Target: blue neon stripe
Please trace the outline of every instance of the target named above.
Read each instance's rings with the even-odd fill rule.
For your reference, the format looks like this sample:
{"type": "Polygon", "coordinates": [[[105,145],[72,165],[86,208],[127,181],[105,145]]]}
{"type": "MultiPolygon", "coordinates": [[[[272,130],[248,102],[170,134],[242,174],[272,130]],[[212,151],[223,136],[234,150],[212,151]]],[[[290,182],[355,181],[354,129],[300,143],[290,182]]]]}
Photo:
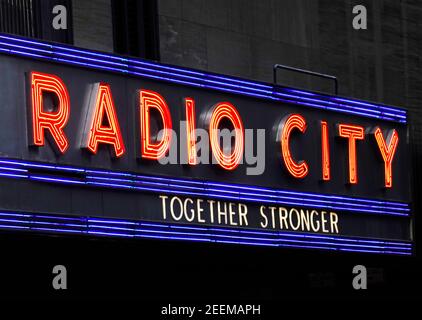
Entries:
{"type": "Polygon", "coordinates": [[[138,76],[192,86],[228,92],[271,100],[297,104],[305,106],[373,118],[403,123],[407,123],[407,111],[398,108],[340,97],[336,97],[295,89],[283,87],[221,75],[203,72],[146,61],[138,59],[121,57],[116,55],[95,52],[88,50],[34,40],[30,40],[10,35],[0,35],[0,51],[15,55],[37,58],[103,70],[138,76]],[[142,70],[142,73],[135,70],[142,70]]]}
{"type": "MultiPolygon", "coordinates": [[[[252,187],[240,185],[235,185],[229,184],[198,181],[182,179],[175,179],[164,177],[157,177],[141,175],[136,175],[128,173],[93,170],[85,170],[87,173],[99,175],[98,177],[92,176],[87,176],[87,178],[102,180],[122,182],[144,183],[181,188],[186,188],[188,187],[180,184],[207,186],[209,191],[210,190],[217,192],[224,192],[224,189],[233,189],[236,191],[227,191],[228,193],[251,194],[247,192],[237,191],[240,190],[246,190],[260,195],[262,194],[274,198],[274,194],[289,195],[298,196],[290,198],[301,200],[310,201],[316,201],[311,199],[307,200],[303,198],[304,193],[291,191],[274,190],[262,187],[252,187]],[[148,181],[130,181],[130,179],[114,178],[108,178],[108,176],[119,176],[134,179],[143,179],[148,181]],[[154,183],[149,181],[150,180],[164,181],[166,183],[154,183]],[[219,189],[210,188],[209,186],[218,187],[219,189]],[[168,183],[169,181],[176,183],[173,185],[168,183]],[[265,193],[271,193],[268,195],[265,193]]],[[[357,203],[363,203],[372,204],[371,208],[375,205],[393,206],[404,207],[398,210],[406,211],[410,211],[408,204],[396,202],[381,201],[365,199],[345,197],[333,195],[327,195],[312,193],[306,193],[307,195],[311,195],[315,198],[336,199],[341,200],[337,203],[341,203],[342,200],[351,200],[357,203]]],[[[83,172],[85,169],[71,168],[46,165],[29,164],[18,162],[26,166],[36,167],[83,172]]],[[[17,164],[16,161],[0,161],[0,163],[17,164]]],[[[194,187],[190,186],[191,189],[199,190],[204,188],[194,187]]],[[[350,204],[353,205],[362,205],[360,204],[350,204]]]]}
{"type": "MultiPolygon", "coordinates": [[[[136,184],[141,183],[149,185],[153,184],[161,186],[173,187],[178,189],[201,190],[205,188],[214,192],[209,194],[219,195],[217,193],[225,193],[243,195],[256,195],[257,202],[265,199],[258,196],[273,198],[275,203],[277,198],[294,199],[302,201],[316,203],[321,202],[321,199],[338,199],[337,204],[343,204],[347,206],[366,208],[377,208],[377,205],[393,207],[398,211],[409,212],[410,210],[408,204],[402,203],[396,203],[379,201],[330,195],[312,194],[308,194],[319,200],[303,198],[303,193],[291,191],[273,190],[267,188],[255,187],[207,182],[203,182],[179,179],[135,175],[127,173],[105,172],[94,170],[87,170],[88,173],[101,175],[97,177],[93,176],[86,176],[87,179],[126,182],[130,184],[136,184]],[[133,181],[129,179],[102,177],[102,175],[120,176],[129,177],[132,179],[142,178],[148,181],[133,181]],[[152,180],[165,181],[165,183],[155,183],[147,180],[152,180]],[[201,187],[193,187],[192,184],[203,186],[201,187]],[[214,186],[220,189],[211,188],[208,186],[214,186]],[[234,189],[235,191],[225,190],[223,189],[234,189]],[[174,182],[174,184],[168,184],[169,181],[174,182]],[[238,190],[245,190],[251,192],[244,192],[238,190]],[[286,198],[285,195],[292,195],[286,198]],[[189,186],[182,185],[187,183],[189,186]],[[367,203],[367,205],[360,204],[367,203]]],[[[0,161],[0,163],[14,165],[21,164],[26,167],[30,167],[79,172],[83,173],[85,170],[78,168],[72,168],[61,166],[43,165],[34,163],[30,164],[8,160],[4,161],[0,161]]],[[[56,177],[41,177],[32,175],[31,178],[36,179],[55,182],[66,182],[80,184],[85,182],[75,180],[63,179],[63,181],[56,177]]],[[[2,167],[2,170],[8,170],[13,171],[22,170],[22,172],[27,172],[27,170],[14,168],[2,167]]],[[[120,187],[129,187],[128,185],[107,183],[106,185],[120,187]]],[[[8,173],[2,173],[0,168],[0,174],[15,177],[16,175],[8,173]]],[[[23,175],[18,175],[18,177],[26,177],[23,175]]]]}
{"type": "Polygon", "coordinates": [[[85,217],[74,217],[16,212],[0,212],[0,229],[7,229],[82,234],[136,238],[164,239],[218,243],[228,243],[248,245],[316,249],[335,251],[360,252],[383,254],[412,255],[413,244],[408,241],[375,240],[340,236],[310,234],[295,232],[254,231],[254,230],[204,226],[187,226],[157,222],[153,223],[120,219],[85,217]],[[73,221],[72,224],[66,221],[73,221]]]}
{"type": "MultiPolygon", "coordinates": [[[[224,232],[227,233],[235,233],[245,235],[256,235],[276,238],[280,236],[290,238],[301,238],[323,240],[340,241],[351,242],[349,241],[367,244],[380,244],[378,245],[386,244],[392,246],[398,246],[411,247],[412,245],[411,243],[387,241],[360,239],[347,238],[335,236],[323,235],[319,235],[300,233],[289,233],[281,231],[262,231],[242,229],[233,229],[225,227],[223,230],[222,228],[210,227],[187,226],[183,225],[165,225],[158,223],[154,223],[136,222],[135,224],[157,228],[168,229],[174,229],[197,230],[208,231],[212,233],[224,232]]],[[[107,220],[99,220],[90,218],[87,222],[94,222],[106,224],[111,223],[107,220]]]]}
{"type": "MultiPolygon", "coordinates": [[[[315,208],[328,208],[340,210],[384,214],[403,216],[408,216],[409,213],[401,212],[411,210],[408,208],[389,208],[390,211],[385,211],[385,209],[371,209],[365,206],[351,203],[340,202],[340,204],[345,204],[345,206],[329,204],[331,203],[315,200],[297,199],[301,202],[275,199],[268,199],[264,197],[251,197],[237,196],[223,195],[216,193],[206,192],[195,192],[183,191],[172,189],[149,187],[138,187],[130,185],[102,182],[103,183],[95,182],[87,182],[71,179],[66,179],[48,176],[30,175],[29,179],[48,182],[57,183],[84,185],[84,184],[103,187],[121,188],[133,190],[156,192],[163,192],[178,195],[182,195],[205,196],[220,199],[239,200],[243,200],[261,203],[261,202],[303,206],[307,206],[315,208]],[[349,206],[361,206],[357,208],[352,208],[349,206]],[[318,202],[310,204],[306,202],[318,202]]],[[[15,177],[15,175],[5,175],[8,176],[15,177]]]]}
{"type": "Polygon", "coordinates": [[[169,194],[216,198],[240,201],[300,206],[315,208],[321,208],[354,212],[359,212],[399,216],[410,216],[410,205],[407,203],[358,198],[343,196],[273,189],[262,187],[204,181],[189,180],[187,179],[140,175],[130,173],[101,170],[95,170],[59,165],[54,165],[18,160],[0,158],[0,177],[21,178],[43,182],[76,185],[82,185],[152,192],[164,192],[169,194]],[[53,174],[33,174],[27,171],[33,168],[51,170],[53,174]],[[80,178],[71,178],[61,175],[66,172],[73,172],[80,174],[80,178]]]}
{"type": "MultiPolygon", "coordinates": [[[[369,209],[367,205],[353,203],[340,201],[336,202],[339,205],[330,205],[325,201],[310,199],[306,199],[302,197],[291,197],[272,195],[265,195],[261,196],[251,193],[244,193],[237,191],[226,191],[212,188],[208,188],[207,191],[214,191],[212,192],[207,192],[206,195],[216,198],[237,199],[241,199],[258,202],[276,203],[296,205],[304,205],[322,208],[328,208],[339,209],[349,211],[360,211],[380,213],[384,211],[369,209]],[[235,195],[223,195],[228,192],[235,195]],[[289,201],[287,200],[297,200],[300,202],[289,201]],[[250,195],[250,197],[244,196],[245,195],[250,195]],[[357,208],[350,208],[350,206],[355,207],[357,208]]],[[[200,192],[185,191],[179,189],[181,188],[185,188],[197,190],[203,190],[203,188],[197,187],[191,187],[180,185],[174,185],[163,183],[154,183],[152,184],[163,186],[159,190],[164,192],[171,193],[191,195],[204,195],[200,192]],[[163,187],[174,187],[180,190],[166,189],[163,187]]],[[[131,188],[139,190],[153,190],[153,188],[132,186],[121,183],[110,183],[94,182],[96,180],[117,181],[123,182],[126,180],[120,179],[87,176],[89,177],[86,178],[95,180],[89,183],[94,184],[126,188],[131,188]]],[[[400,208],[394,208],[395,211],[400,211],[407,212],[411,209],[399,207],[400,208]]],[[[404,213],[400,215],[408,216],[404,213]]],[[[144,183],[149,185],[152,183],[144,183]]]]}

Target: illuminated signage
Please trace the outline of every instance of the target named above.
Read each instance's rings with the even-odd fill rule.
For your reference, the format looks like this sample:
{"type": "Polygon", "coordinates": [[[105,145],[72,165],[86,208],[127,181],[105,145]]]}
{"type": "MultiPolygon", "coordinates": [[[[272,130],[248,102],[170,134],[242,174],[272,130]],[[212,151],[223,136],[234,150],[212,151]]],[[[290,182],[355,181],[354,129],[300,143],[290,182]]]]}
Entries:
{"type": "Polygon", "coordinates": [[[44,231],[174,239],[399,254],[411,254],[412,248],[408,126],[406,112],[399,108],[287,88],[155,63],[15,37],[0,35],[0,61],[0,69],[4,84],[0,88],[0,99],[5,107],[1,121],[2,139],[0,146],[0,179],[6,183],[14,182],[8,201],[1,204],[0,221],[7,227],[44,231]],[[30,199],[21,198],[18,194],[28,194],[30,199]]]}
{"type": "MultiPolygon", "coordinates": [[[[53,145],[63,153],[67,151],[68,141],[64,129],[70,114],[70,102],[65,85],[61,79],[55,75],[49,75],[31,71],[32,121],[32,132],[29,138],[36,146],[44,146],[45,131],[49,131],[53,139],[53,145]],[[53,93],[57,96],[58,101],[53,111],[47,112],[43,107],[44,92],[53,93]]],[[[112,97],[110,85],[97,82],[93,87],[87,115],[82,115],[87,119],[81,146],[96,154],[99,144],[108,144],[112,146],[116,157],[124,156],[125,149],[120,127],[112,97]]],[[[240,115],[235,106],[228,102],[219,102],[211,108],[209,119],[209,136],[212,154],[220,167],[226,170],[234,170],[240,163],[243,156],[244,146],[244,126],[240,115]],[[221,149],[219,132],[220,124],[225,119],[230,122],[234,132],[234,149],[227,154],[221,149]]],[[[164,98],[157,92],[139,89],[139,106],[134,106],[139,110],[140,126],[141,156],[146,159],[157,160],[165,156],[170,147],[172,136],[172,120],[170,110],[164,98]],[[158,110],[162,124],[162,135],[158,142],[151,142],[151,117],[152,109],[158,110]]],[[[281,156],[286,169],[292,177],[299,179],[306,177],[309,171],[308,163],[303,160],[295,161],[290,150],[290,137],[294,128],[303,134],[307,127],[305,118],[299,114],[289,114],[280,122],[278,134],[281,146],[281,156]]],[[[353,185],[358,183],[357,145],[356,141],[365,139],[365,128],[361,126],[342,123],[337,125],[338,135],[347,139],[348,151],[348,182],[353,185]]],[[[389,146],[387,147],[381,128],[376,125],[373,135],[377,143],[378,148],[384,162],[385,174],[384,179],[386,188],[392,188],[393,170],[392,164],[399,139],[397,131],[393,128],[389,135],[389,146]]],[[[196,153],[195,122],[196,115],[194,110],[195,100],[186,96],[185,101],[187,128],[186,152],[189,157],[189,165],[196,165],[197,157],[196,153]]],[[[321,147],[322,161],[321,166],[323,181],[330,180],[329,160],[330,156],[328,125],[325,120],[321,122],[321,147]]]]}

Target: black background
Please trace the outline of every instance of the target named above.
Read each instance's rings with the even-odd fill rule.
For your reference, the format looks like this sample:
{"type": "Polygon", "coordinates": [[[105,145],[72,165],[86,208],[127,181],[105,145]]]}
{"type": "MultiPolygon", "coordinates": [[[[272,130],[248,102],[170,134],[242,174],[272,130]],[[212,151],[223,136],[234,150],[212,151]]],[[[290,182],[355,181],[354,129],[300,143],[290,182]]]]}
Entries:
{"type": "Polygon", "coordinates": [[[416,257],[405,257],[357,254],[336,254],[298,249],[292,250],[232,245],[219,245],[166,241],[135,240],[37,235],[26,233],[15,234],[2,232],[1,237],[3,245],[0,279],[2,284],[0,294],[2,298],[36,300],[53,299],[57,301],[78,300],[130,300],[133,306],[142,306],[139,312],[147,311],[158,316],[158,308],[169,303],[187,305],[203,303],[232,303],[237,302],[262,303],[270,310],[278,306],[289,311],[288,301],[299,302],[338,301],[370,301],[391,300],[404,302],[420,298],[420,260],[416,257]],[[368,290],[354,290],[352,286],[352,268],[359,263],[368,268],[368,290]],[[67,266],[68,289],[55,291],[52,287],[52,269],[57,263],[67,266]]]}

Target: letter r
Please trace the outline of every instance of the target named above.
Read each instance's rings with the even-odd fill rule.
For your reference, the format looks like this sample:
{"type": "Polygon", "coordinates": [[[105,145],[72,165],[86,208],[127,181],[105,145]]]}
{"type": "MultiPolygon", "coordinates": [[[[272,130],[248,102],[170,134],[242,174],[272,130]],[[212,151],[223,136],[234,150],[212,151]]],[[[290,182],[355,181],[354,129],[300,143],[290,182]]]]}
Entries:
{"type": "Polygon", "coordinates": [[[30,76],[31,86],[31,98],[32,104],[31,113],[32,127],[32,140],[30,137],[31,145],[44,146],[45,142],[45,130],[49,131],[55,143],[55,145],[62,154],[68,149],[68,140],[63,130],[68,121],[70,112],[70,100],[66,87],[61,79],[57,76],[38,72],[31,72],[30,76]],[[57,98],[57,102],[54,106],[54,110],[47,111],[44,107],[44,93],[53,93],[57,98]]]}

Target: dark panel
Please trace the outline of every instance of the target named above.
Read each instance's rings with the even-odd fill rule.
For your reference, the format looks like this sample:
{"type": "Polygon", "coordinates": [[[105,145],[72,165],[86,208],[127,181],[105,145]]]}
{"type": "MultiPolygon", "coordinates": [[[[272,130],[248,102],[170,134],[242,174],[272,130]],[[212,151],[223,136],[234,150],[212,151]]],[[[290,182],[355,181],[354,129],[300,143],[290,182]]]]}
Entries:
{"type": "Polygon", "coordinates": [[[157,4],[156,0],[143,0],[139,1],[133,0],[112,0],[113,28],[113,33],[115,52],[122,54],[140,57],[153,60],[159,60],[159,50],[158,23],[157,4]]]}

